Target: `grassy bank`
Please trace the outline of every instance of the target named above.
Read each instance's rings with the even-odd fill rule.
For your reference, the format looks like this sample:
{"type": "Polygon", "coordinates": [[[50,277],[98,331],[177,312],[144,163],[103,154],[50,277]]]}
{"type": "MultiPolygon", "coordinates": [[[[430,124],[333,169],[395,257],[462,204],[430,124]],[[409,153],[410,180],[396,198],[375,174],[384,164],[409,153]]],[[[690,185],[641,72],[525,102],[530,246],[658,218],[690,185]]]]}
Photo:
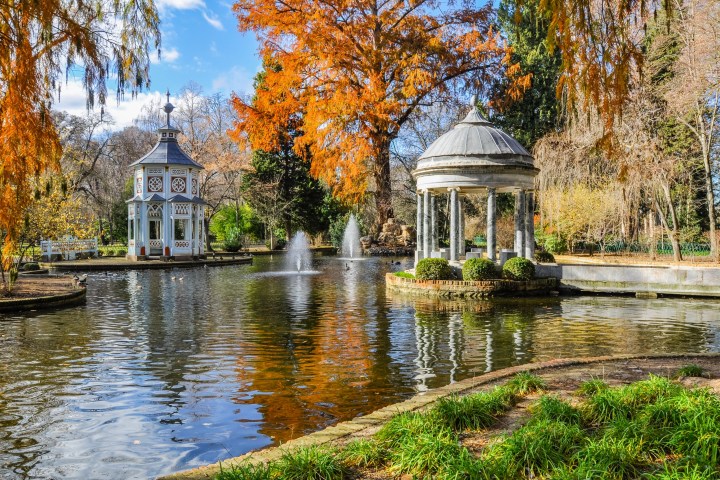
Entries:
{"type": "MultiPolygon", "coordinates": [[[[412,478],[463,479],[514,479],[518,478],[577,479],[593,478],[616,479],[720,479],[720,399],[706,389],[687,389],[669,379],[656,376],[621,387],[612,388],[600,380],[585,382],[570,398],[534,393],[545,388],[542,379],[529,374],[520,374],[504,385],[487,392],[443,399],[427,412],[408,412],[397,416],[372,437],[356,441],[337,449],[310,447],[285,455],[279,461],[257,466],[246,464],[224,470],[217,479],[297,479],[387,478],[408,475],[412,478]],[[489,438],[482,448],[468,448],[462,440],[471,432],[482,432],[493,427],[528,394],[538,398],[529,406],[530,415],[509,432],[489,438]]],[[[701,374],[696,368],[688,367],[681,374],[701,374]]]]}

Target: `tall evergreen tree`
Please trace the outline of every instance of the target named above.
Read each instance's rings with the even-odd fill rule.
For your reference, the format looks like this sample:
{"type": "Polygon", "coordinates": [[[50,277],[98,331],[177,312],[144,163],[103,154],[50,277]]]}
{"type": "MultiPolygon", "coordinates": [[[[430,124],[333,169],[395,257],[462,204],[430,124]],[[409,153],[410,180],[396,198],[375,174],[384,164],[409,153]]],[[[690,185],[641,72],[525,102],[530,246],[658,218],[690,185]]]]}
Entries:
{"type": "Polygon", "coordinates": [[[498,12],[498,21],[502,32],[513,51],[511,63],[520,65],[523,74],[532,73],[531,86],[520,100],[513,100],[511,96],[505,93],[510,83],[504,78],[494,85],[492,96],[497,99],[498,112],[492,118],[493,122],[511,134],[528,149],[532,148],[538,139],[558,127],[560,116],[560,105],[556,93],[556,88],[561,71],[562,61],[560,52],[557,48],[551,53],[547,43],[549,19],[547,14],[538,8],[539,0],[530,0],[521,4],[513,0],[501,0],[498,12]]]}

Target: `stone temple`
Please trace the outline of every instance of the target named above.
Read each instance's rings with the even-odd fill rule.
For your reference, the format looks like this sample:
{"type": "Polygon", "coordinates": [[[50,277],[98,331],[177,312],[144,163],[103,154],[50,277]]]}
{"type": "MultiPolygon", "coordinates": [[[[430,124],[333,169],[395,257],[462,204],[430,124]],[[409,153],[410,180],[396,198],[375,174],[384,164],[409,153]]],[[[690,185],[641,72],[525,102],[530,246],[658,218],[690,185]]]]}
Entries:
{"type": "Polygon", "coordinates": [[[515,196],[515,235],[514,252],[516,256],[534,259],[533,193],[535,177],[539,171],[534,165],[533,157],[512,137],[496,127],[480,114],[473,97],[471,109],[465,118],[450,130],[435,140],[419,158],[417,166],[413,173],[417,186],[417,241],[416,262],[423,258],[445,258],[454,263],[465,258],[463,195],[486,192],[488,196],[487,215],[487,257],[495,262],[498,258],[496,248],[496,194],[503,192],[512,192],[515,196]],[[440,249],[438,243],[438,196],[449,195],[450,213],[450,245],[448,249],[440,249]]]}

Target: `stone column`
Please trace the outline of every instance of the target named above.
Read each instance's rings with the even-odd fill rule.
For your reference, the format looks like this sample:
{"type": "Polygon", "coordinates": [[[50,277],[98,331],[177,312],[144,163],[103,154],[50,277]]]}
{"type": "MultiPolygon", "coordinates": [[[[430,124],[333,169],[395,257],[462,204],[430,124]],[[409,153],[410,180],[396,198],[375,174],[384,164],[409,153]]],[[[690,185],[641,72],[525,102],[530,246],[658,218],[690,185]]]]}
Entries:
{"type": "Polygon", "coordinates": [[[431,195],[429,190],[424,190],[423,207],[424,212],[423,219],[423,254],[424,258],[431,258],[431,240],[432,242],[431,233],[431,195]]]}
{"type": "Polygon", "coordinates": [[[487,239],[487,251],[488,259],[495,261],[496,257],[496,192],[495,188],[488,188],[487,224],[486,231],[487,239]]]}
{"type": "Polygon", "coordinates": [[[521,190],[515,193],[515,236],[514,249],[518,257],[524,257],[524,238],[525,208],[525,192],[521,190]]]}
{"type": "Polygon", "coordinates": [[[423,196],[419,191],[417,194],[417,205],[416,228],[416,261],[423,258],[423,196]]]}
{"type": "Polygon", "coordinates": [[[459,218],[458,225],[459,223],[458,231],[459,229],[458,242],[458,258],[465,256],[465,224],[464,207],[464,203],[459,196],[458,201],[458,214],[459,218]]]}
{"type": "Polygon", "coordinates": [[[450,261],[458,261],[458,190],[454,188],[450,188],[450,239],[450,261]]]}
{"type": "Polygon", "coordinates": [[[533,260],[535,248],[534,241],[534,196],[532,191],[527,191],[525,195],[526,201],[525,230],[524,238],[525,242],[525,258],[533,260]]]}
{"type": "Polygon", "coordinates": [[[436,196],[432,194],[431,199],[431,250],[434,251],[438,250],[439,246],[438,229],[438,204],[436,196]]]}

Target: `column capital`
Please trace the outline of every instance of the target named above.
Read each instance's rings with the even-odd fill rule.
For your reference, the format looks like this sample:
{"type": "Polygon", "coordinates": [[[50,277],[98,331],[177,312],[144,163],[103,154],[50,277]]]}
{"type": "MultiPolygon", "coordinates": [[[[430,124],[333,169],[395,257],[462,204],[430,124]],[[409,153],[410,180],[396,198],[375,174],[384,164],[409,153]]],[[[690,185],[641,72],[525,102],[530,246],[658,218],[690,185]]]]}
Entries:
{"type": "Polygon", "coordinates": [[[447,190],[449,192],[455,191],[459,193],[460,192],[460,188],[458,187],[448,187],[447,190]]]}

